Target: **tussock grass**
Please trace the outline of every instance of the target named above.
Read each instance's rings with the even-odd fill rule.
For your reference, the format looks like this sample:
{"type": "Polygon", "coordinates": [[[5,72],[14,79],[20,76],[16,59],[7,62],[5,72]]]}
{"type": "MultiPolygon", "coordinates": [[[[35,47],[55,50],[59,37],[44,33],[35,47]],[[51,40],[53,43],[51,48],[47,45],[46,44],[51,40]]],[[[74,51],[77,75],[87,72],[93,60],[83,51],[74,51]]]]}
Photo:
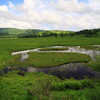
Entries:
{"type": "Polygon", "coordinates": [[[84,98],[86,100],[95,100],[91,98],[96,98],[94,99],[99,100],[100,95],[99,97],[100,90],[99,86],[100,80],[96,81],[88,79],[80,80],[71,79],[65,80],[58,79],[58,78],[51,75],[47,75],[43,73],[36,73],[38,72],[32,73],[27,73],[23,76],[19,76],[17,73],[19,72],[17,71],[12,71],[5,75],[1,77],[0,78],[0,99],[3,100],[37,100],[61,100],[65,98],[65,100],[67,99],[70,100],[76,100],[80,99],[82,100],[84,98]]]}
{"type": "Polygon", "coordinates": [[[78,80],[72,79],[67,80],[62,82],[53,83],[52,85],[52,89],[56,91],[63,91],[68,89],[72,89],[77,90],[83,89],[88,87],[89,88],[94,88],[94,83],[89,79],[78,80]]]}

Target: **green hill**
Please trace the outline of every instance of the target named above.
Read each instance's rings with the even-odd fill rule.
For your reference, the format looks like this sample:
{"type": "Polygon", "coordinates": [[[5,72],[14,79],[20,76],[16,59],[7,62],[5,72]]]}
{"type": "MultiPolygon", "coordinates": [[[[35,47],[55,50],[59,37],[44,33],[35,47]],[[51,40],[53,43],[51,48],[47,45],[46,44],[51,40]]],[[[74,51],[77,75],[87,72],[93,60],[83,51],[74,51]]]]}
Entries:
{"type": "Polygon", "coordinates": [[[36,33],[43,31],[44,30],[32,29],[23,29],[9,28],[0,28],[0,37],[12,37],[22,35],[24,35],[36,33]]]}
{"type": "Polygon", "coordinates": [[[10,28],[0,28],[0,37],[14,37],[25,38],[40,37],[49,37],[53,36],[57,37],[61,36],[59,37],[70,36],[76,36],[81,37],[79,36],[86,37],[100,37],[100,28],[98,29],[87,29],[75,32],[73,31],[68,31],[54,30],[46,30],[32,29],[24,29],[10,28]]]}
{"type": "Polygon", "coordinates": [[[66,31],[52,30],[49,31],[48,29],[48,31],[46,30],[32,29],[23,29],[9,28],[0,28],[0,37],[37,37],[37,36],[41,37],[41,36],[45,37],[49,36],[62,34],[63,35],[73,33],[70,31],[66,31]]]}

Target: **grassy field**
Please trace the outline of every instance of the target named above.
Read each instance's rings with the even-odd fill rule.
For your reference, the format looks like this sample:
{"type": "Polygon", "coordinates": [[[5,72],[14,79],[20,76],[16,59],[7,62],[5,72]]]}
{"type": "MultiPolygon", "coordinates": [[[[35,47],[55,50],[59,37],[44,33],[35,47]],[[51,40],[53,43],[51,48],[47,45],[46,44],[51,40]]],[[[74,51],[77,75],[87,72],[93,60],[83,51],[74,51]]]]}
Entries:
{"type": "Polygon", "coordinates": [[[79,45],[83,46],[86,45],[99,45],[100,43],[100,39],[98,38],[89,38],[81,37],[83,38],[71,37],[73,38],[69,37],[65,37],[61,38],[62,37],[57,38],[53,37],[48,37],[46,38],[33,38],[25,39],[27,38],[22,39],[16,38],[14,39],[0,38],[0,66],[4,65],[5,63],[5,61],[10,60],[8,59],[12,58],[11,53],[15,51],[19,51],[24,50],[37,48],[41,47],[56,46],[68,46],[73,45],[71,46],[76,45],[74,46],[79,45]]]}
{"type": "Polygon", "coordinates": [[[31,49],[42,47],[53,46],[71,46],[82,45],[80,46],[89,45],[100,45],[100,38],[86,38],[82,37],[84,38],[78,38],[74,37],[70,38],[72,37],[66,37],[60,38],[62,37],[57,38],[53,37],[48,37],[46,38],[31,38],[27,39],[29,38],[25,39],[27,38],[22,39],[21,37],[21,39],[17,38],[13,39],[0,38],[0,55],[3,54],[10,54],[11,52],[18,51],[22,50],[31,49]]]}
{"type": "MultiPolygon", "coordinates": [[[[90,79],[78,80],[72,79],[66,80],[62,80],[58,78],[51,75],[47,75],[43,73],[25,73],[25,75],[23,76],[18,75],[18,72],[20,71],[12,71],[2,76],[0,76],[0,100],[100,100],[100,80],[98,79],[90,79]]],[[[24,50],[38,48],[42,47],[55,46],[74,46],[81,45],[79,46],[96,45],[100,45],[100,38],[96,38],[90,37],[92,38],[78,37],[57,37],[59,38],[53,37],[47,37],[45,38],[35,38],[25,39],[27,38],[22,39],[16,38],[10,39],[4,38],[0,38],[0,68],[4,67],[3,66],[16,64],[18,68],[19,67],[22,67],[27,65],[31,65],[35,67],[50,67],[55,66],[61,64],[73,62],[85,62],[90,61],[90,57],[86,55],[74,53],[41,53],[33,52],[29,53],[30,57],[24,62],[19,62],[20,56],[21,55],[11,56],[11,52],[24,50]]],[[[94,69],[92,70],[100,71],[100,61],[99,56],[96,61],[92,61],[92,62],[88,64],[94,69]]]]}
{"type": "Polygon", "coordinates": [[[96,46],[88,45],[84,45],[86,46],[81,46],[81,48],[84,48],[88,50],[96,50],[100,51],[100,47],[96,46]]]}

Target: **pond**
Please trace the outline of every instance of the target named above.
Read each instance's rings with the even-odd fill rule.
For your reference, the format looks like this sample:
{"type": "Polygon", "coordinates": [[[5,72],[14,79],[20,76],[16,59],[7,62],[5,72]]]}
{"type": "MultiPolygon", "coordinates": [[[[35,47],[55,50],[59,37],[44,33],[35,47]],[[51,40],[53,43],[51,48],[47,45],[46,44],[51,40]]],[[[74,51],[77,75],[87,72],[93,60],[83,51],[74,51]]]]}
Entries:
{"type": "Polygon", "coordinates": [[[97,73],[92,70],[92,69],[85,65],[81,63],[68,63],[70,64],[66,64],[58,66],[51,68],[39,68],[29,67],[26,69],[28,73],[29,71],[30,73],[33,72],[43,72],[47,74],[51,74],[58,77],[62,79],[64,78],[68,78],[66,79],[73,77],[76,79],[83,79],[86,77],[84,76],[91,78],[98,78],[96,77],[100,78],[99,74],[100,76],[100,73],[97,73]]]}
{"type": "MultiPolygon", "coordinates": [[[[62,79],[64,78],[68,78],[73,77],[76,79],[83,79],[84,77],[85,76],[91,78],[99,78],[100,80],[100,72],[96,72],[91,69],[91,68],[84,64],[80,63],[70,63],[68,64],[67,64],[56,66],[52,68],[35,68],[31,66],[27,66],[27,68],[22,68],[18,69],[21,71],[25,71],[30,73],[33,72],[43,72],[47,74],[51,74],[58,77],[62,79]]],[[[54,51],[56,50],[52,51],[54,50],[48,51],[43,51],[39,50],[42,48],[40,48],[29,50],[14,52],[11,54],[14,55],[21,54],[22,56],[20,60],[20,61],[24,61],[29,57],[28,52],[74,52],[79,53],[86,54],[90,56],[92,60],[96,60],[95,56],[100,54],[100,51],[96,50],[88,50],[84,48],[81,48],[81,46],[52,46],[50,47],[45,47],[48,48],[57,48],[60,50],[54,51]],[[69,49],[62,50],[58,48],[67,48],[69,49]]],[[[8,67],[4,69],[3,70],[4,73],[6,73],[10,71],[12,71],[11,66],[8,67]]],[[[100,45],[93,45],[96,46],[100,47],[100,45]]],[[[23,73],[19,73],[20,75],[23,73]]]]}

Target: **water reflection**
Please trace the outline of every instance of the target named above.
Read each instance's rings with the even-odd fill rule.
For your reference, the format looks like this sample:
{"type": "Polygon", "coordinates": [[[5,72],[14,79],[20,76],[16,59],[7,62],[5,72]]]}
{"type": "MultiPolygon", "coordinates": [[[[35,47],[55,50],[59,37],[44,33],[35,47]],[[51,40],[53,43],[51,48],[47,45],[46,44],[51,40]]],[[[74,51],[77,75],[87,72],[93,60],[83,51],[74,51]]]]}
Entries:
{"type": "MultiPolygon", "coordinates": [[[[21,71],[32,72],[43,72],[48,74],[49,73],[56,76],[60,78],[64,78],[62,77],[68,78],[73,77],[77,79],[83,79],[85,75],[86,76],[94,78],[99,78],[100,80],[100,72],[96,72],[92,70],[92,69],[85,65],[81,63],[68,63],[70,64],[66,64],[58,66],[51,68],[36,68],[29,66],[31,67],[20,69],[21,71]]],[[[39,52],[74,52],[78,53],[87,54],[94,60],[95,60],[95,56],[98,55],[100,55],[100,51],[94,50],[90,50],[84,49],[79,46],[53,46],[48,48],[68,48],[68,50],[54,51],[40,51],[41,48],[34,49],[30,50],[21,51],[17,52],[13,52],[12,55],[22,54],[22,56],[20,60],[20,61],[24,61],[30,56],[26,53],[30,52],[34,52],[32,51],[39,52]]],[[[8,67],[2,70],[4,71],[2,72],[6,73],[12,70],[10,67],[8,67]]],[[[100,45],[95,45],[99,47],[100,47],[100,45]]]]}
{"type": "MultiPolygon", "coordinates": [[[[70,64],[66,64],[54,67],[50,68],[39,68],[29,67],[27,68],[27,72],[31,72],[29,73],[34,72],[43,72],[47,74],[51,74],[58,77],[62,79],[65,77],[65,78],[69,78],[74,77],[76,79],[83,79],[86,77],[84,76],[91,78],[97,78],[98,74],[100,74],[98,71],[98,73],[93,71],[92,69],[85,65],[81,63],[68,63],[70,64]]],[[[100,77],[100,76],[98,77],[99,79],[100,77]]]]}

